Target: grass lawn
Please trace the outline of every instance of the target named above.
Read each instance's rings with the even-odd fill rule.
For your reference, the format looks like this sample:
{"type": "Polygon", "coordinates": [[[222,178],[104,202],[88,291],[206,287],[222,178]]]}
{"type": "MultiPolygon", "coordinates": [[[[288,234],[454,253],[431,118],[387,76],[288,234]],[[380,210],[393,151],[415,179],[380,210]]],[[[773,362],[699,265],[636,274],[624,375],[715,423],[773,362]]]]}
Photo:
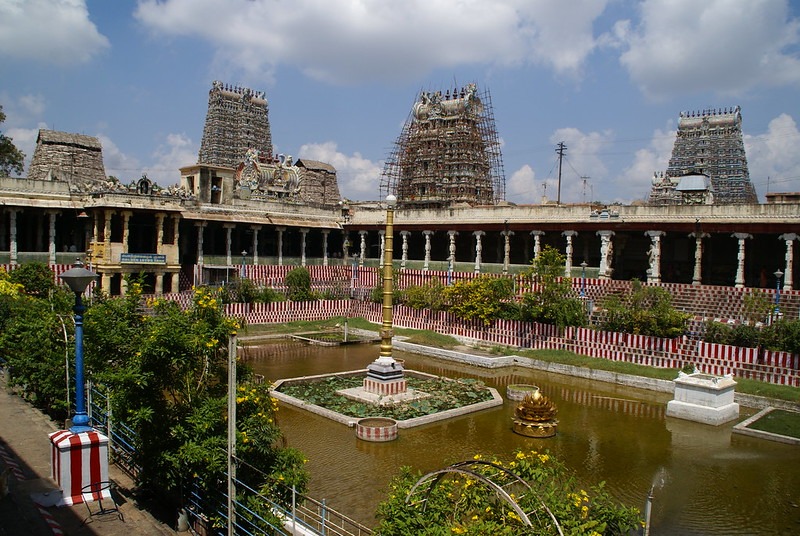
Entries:
{"type": "Polygon", "coordinates": [[[796,438],[800,439],[800,413],[786,410],[775,409],[748,426],[748,428],[796,438]]]}
{"type": "MultiPolygon", "coordinates": [[[[544,361],[665,380],[674,380],[677,376],[679,370],[658,368],[635,364],[588,357],[561,350],[522,350],[510,347],[494,346],[491,352],[501,355],[518,355],[544,361]]],[[[245,336],[275,334],[289,334],[334,328],[342,326],[345,319],[341,316],[321,321],[304,321],[276,324],[263,324],[248,326],[239,334],[245,336]]],[[[748,379],[736,378],[736,392],[795,402],[800,402],[800,388],[772,384],[748,379]]],[[[440,348],[451,349],[461,344],[452,337],[432,331],[401,328],[395,328],[395,334],[409,337],[407,342],[440,348]]],[[[362,318],[348,318],[348,327],[375,331],[380,327],[362,318]]]]}

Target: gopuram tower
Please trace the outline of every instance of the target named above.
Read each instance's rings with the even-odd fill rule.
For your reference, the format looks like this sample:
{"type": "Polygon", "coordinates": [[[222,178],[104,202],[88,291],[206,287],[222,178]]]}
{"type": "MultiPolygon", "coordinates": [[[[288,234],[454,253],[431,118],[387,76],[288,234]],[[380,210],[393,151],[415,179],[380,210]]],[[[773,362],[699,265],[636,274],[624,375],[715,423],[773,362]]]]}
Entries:
{"type": "Polygon", "coordinates": [[[447,206],[458,203],[477,205],[493,204],[505,198],[505,182],[500,147],[497,136],[489,92],[479,95],[476,83],[449,91],[421,92],[384,167],[381,183],[382,196],[389,194],[396,195],[399,206],[447,206]]]}
{"type": "Polygon", "coordinates": [[[242,162],[248,149],[256,149],[260,155],[271,156],[273,151],[268,113],[268,105],[264,92],[254,91],[248,88],[227,85],[215,80],[209,93],[208,108],[199,154],[198,163],[234,168],[242,162]]]}
{"type": "Polygon", "coordinates": [[[758,203],[757,195],[750,180],[742,133],[742,119],[740,106],[734,108],[710,109],[694,112],[682,112],[679,118],[677,134],[666,173],[654,176],[652,189],[648,200],[650,204],[662,205],[669,204],[690,204],[697,203],[721,205],[758,203]]]}

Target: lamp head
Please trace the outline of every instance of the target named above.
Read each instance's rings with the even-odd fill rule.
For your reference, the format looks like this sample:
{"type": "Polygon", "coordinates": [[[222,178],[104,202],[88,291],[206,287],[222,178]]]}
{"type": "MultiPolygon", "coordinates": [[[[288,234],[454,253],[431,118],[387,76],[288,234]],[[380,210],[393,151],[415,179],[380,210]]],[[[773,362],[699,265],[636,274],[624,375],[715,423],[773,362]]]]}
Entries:
{"type": "Polygon", "coordinates": [[[779,268],[778,270],[774,272],[775,277],[778,279],[780,279],[784,274],[779,268]]]}
{"type": "Polygon", "coordinates": [[[67,284],[74,293],[79,294],[83,293],[92,281],[96,281],[100,275],[84,268],[83,263],[77,259],[73,267],[59,275],[60,279],[67,284]]]}
{"type": "Polygon", "coordinates": [[[586,262],[587,261],[583,261],[580,265],[581,267],[585,269],[588,265],[586,262]]]}
{"type": "Polygon", "coordinates": [[[394,208],[396,206],[397,202],[397,198],[393,194],[389,194],[386,198],[387,203],[390,208],[394,208]]]}

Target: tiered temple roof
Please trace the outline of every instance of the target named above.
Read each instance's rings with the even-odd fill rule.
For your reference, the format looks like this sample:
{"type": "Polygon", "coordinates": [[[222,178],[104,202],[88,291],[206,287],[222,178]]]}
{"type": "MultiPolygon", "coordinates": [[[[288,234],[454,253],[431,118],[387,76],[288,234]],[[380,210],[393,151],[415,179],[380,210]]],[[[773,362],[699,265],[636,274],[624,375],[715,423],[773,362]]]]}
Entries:
{"type": "Polygon", "coordinates": [[[749,204],[758,202],[757,195],[750,180],[742,133],[742,118],[740,106],[732,108],[710,109],[693,112],[684,112],[680,114],[676,138],[669,164],[665,175],[654,177],[652,190],[649,197],[649,203],[662,205],[675,204],[749,204]],[[695,188],[688,197],[677,188],[684,176],[695,176],[706,175],[710,181],[708,190],[701,196],[695,188]]]}
{"type": "Polygon", "coordinates": [[[421,92],[385,165],[381,185],[382,194],[395,193],[400,203],[409,206],[446,206],[458,203],[479,204],[492,204],[505,198],[505,180],[489,92],[480,93],[474,83],[452,91],[421,92]]]}

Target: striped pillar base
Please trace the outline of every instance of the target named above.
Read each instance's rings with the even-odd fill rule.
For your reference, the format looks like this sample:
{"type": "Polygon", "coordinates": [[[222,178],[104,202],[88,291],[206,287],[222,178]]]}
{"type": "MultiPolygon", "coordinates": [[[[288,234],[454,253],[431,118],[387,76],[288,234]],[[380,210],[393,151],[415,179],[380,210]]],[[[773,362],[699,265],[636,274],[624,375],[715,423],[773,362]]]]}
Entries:
{"type": "Polygon", "coordinates": [[[82,493],[83,488],[92,484],[108,481],[108,437],[93,431],[89,432],[73,433],[68,430],[61,430],[49,434],[51,445],[51,476],[63,493],[59,506],[78,504],[110,497],[110,488],[96,493],[82,493]]]}
{"type": "Polygon", "coordinates": [[[383,396],[394,395],[407,392],[407,388],[406,379],[382,381],[375,380],[369,377],[364,380],[363,386],[364,390],[370,393],[383,396]]]}

